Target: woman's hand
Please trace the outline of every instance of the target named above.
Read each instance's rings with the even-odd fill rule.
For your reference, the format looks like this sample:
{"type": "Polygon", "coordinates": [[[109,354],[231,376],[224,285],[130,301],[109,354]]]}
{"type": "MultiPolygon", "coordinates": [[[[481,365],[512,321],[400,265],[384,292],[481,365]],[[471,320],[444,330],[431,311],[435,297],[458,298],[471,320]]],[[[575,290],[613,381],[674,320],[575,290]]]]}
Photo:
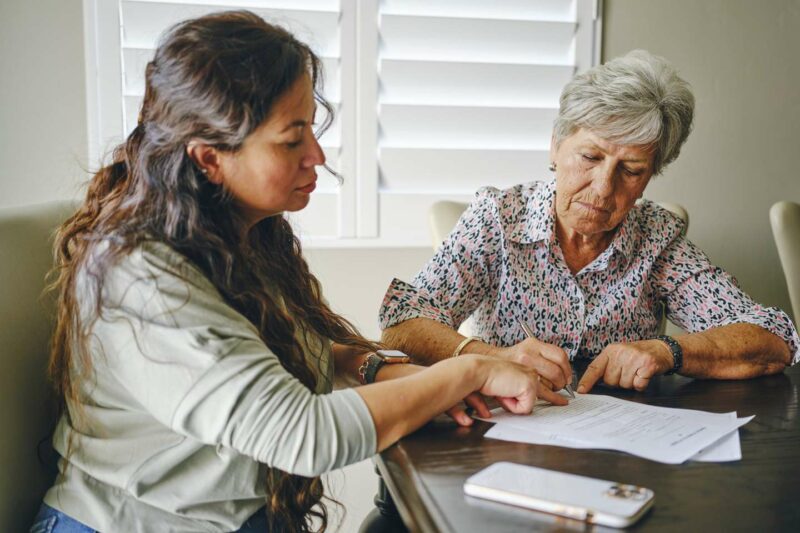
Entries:
{"type": "Polygon", "coordinates": [[[517,344],[506,348],[500,348],[493,354],[509,361],[515,362],[536,370],[541,377],[549,381],[556,390],[563,389],[567,383],[572,383],[572,371],[567,353],[561,348],[555,345],[546,343],[534,338],[528,338],[517,344]]]}
{"type": "MultiPolygon", "coordinates": [[[[462,403],[460,402],[446,411],[446,414],[452,418],[456,423],[462,426],[472,426],[473,420],[466,412],[463,404],[469,407],[473,408],[478,416],[485,418],[491,417],[491,413],[483,396],[477,392],[473,392],[464,398],[462,403]]],[[[381,367],[376,375],[376,382],[412,375],[422,371],[427,367],[413,364],[386,364],[381,367]]]]}
{"type": "Polygon", "coordinates": [[[460,400],[476,408],[481,415],[490,415],[481,396],[493,396],[507,411],[518,414],[529,414],[533,409],[539,397],[556,405],[566,405],[569,401],[565,397],[541,385],[536,371],[526,366],[493,356],[467,354],[444,360],[429,367],[414,367],[410,365],[384,365],[377,374],[376,383],[355,388],[367,405],[375,425],[377,440],[377,450],[381,451],[439,414],[447,412],[460,424],[469,426],[473,423],[461,409],[460,400]]]}
{"type": "MultiPolygon", "coordinates": [[[[536,371],[524,365],[489,356],[474,354],[464,354],[458,358],[461,364],[474,360],[480,373],[479,381],[484,384],[477,390],[468,395],[460,402],[444,412],[461,426],[471,426],[474,420],[466,413],[465,406],[472,408],[479,417],[488,418],[492,416],[484,397],[494,397],[505,410],[517,414],[527,414],[531,412],[536,401],[540,397],[556,405],[566,405],[568,400],[553,390],[547,379],[542,385],[536,371]]],[[[422,371],[426,367],[412,364],[383,365],[376,375],[376,382],[412,375],[422,371]]]]}
{"type": "Polygon", "coordinates": [[[642,392],[648,385],[653,376],[665,373],[672,368],[674,363],[672,354],[668,346],[664,342],[657,340],[644,340],[628,343],[616,343],[608,345],[590,364],[580,381],[576,390],[580,393],[587,393],[601,377],[608,386],[620,387],[628,389],[633,388],[642,392]]]}
{"type": "Polygon", "coordinates": [[[550,389],[541,385],[537,371],[525,365],[507,360],[473,354],[462,355],[461,358],[473,358],[478,365],[478,371],[482,377],[483,385],[476,391],[486,396],[495,397],[502,407],[511,413],[520,414],[530,414],[539,397],[556,405],[566,405],[568,402],[566,398],[550,389]]]}
{"type": "MultiPolygon", "coordinates": [[[[486,377],[482,387],[465,398],[463,403],[475,410],[476,414],[482,418],[492,417],[484,397],[494,397],[506,411],[517,414],[527,414],[531,412],[539,397],[556,405],[565,405],[569,402],[565,397],[555,392],[554,386],[548,379],[540,377],[536,371],[525,365],[497,358],[474,354],[466,354],[460,357],[476,358],[480,364],[486,365],[486,377]]],[[[460,426],[472,426],[473,420],[459,404],[446,411],[460,426]]]]}

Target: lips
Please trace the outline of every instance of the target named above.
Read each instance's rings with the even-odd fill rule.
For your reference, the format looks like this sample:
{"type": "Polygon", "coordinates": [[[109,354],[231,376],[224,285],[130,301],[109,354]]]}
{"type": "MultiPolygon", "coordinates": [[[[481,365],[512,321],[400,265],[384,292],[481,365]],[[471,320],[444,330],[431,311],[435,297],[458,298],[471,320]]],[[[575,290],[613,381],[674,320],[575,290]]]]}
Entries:
{"type": "Polygon", "coordinates": [[[316,188],[316,181],[317,180],[313,181],[309,184],[305,186],[298,188],[297,190],[301,192],[309,194],[309,193],[313,192],[316,188]]]}
{"type": "Polygon", "coordinates": [[[577,202],[578,204],[587,209],[594,212],[602,213],[606,213],[610,212],[610,210],[591,204],[583,202],[577,202]]]}

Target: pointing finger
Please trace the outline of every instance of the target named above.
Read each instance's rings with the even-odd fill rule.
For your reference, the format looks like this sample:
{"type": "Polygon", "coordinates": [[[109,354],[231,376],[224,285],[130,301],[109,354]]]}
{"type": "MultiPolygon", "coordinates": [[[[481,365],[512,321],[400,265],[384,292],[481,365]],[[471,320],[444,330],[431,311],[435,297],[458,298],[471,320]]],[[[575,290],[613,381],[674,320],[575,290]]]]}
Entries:
{"type": "Polygon", "coordinates": [[[587,368],[578,385],[578,393],[587,393],[605,373],[606,368],[608,361],[608,357],[605,353],[601,353],[587,368]]]}

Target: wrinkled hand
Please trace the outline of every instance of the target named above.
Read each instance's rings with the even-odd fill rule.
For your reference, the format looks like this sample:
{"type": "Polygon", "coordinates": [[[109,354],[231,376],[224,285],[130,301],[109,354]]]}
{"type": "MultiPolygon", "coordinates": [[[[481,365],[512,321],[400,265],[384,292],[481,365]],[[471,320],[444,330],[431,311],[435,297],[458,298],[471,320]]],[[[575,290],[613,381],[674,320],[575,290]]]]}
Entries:
{"type": "Polygon", "coordinates": [[[566,384],[572,382],[572,370],[567,353],[561,348],[555,345],[546,343],[534,338],[529,338],[515,345],[500,349],[496,352],[497,356],[523,365],[536,370],[540,377],[550,383],[554,390],[563,389],[566,384]]]}
{"type": "Polygon", "coordinates": [[[645,340],[628,343],[616,343],[608,345],[594,360],[587,368],[578,385],[577,392],[587,394],[601,377],[605,383],[610,386],[643,391],[648,385],[652,377],[666,372],[673,367],[673,357],[669,348],[664,342],[657,340],[645,340]]]}

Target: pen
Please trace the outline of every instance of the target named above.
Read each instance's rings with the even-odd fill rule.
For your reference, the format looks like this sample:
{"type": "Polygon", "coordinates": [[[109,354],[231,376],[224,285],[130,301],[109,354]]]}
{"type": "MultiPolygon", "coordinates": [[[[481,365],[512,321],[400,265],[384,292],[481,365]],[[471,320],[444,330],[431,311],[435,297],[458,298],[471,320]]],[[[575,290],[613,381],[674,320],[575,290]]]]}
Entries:
{"type": "MultiPolygon", "coordinates": [[[[517,321],[523,330],[526,336],[530,338],[535,338],[533,332],[526,323],[517,316],[517,321]]],[[[575,395],[570,384],[571,383],[567,383],[564,388],[571,399],[575,399],[575,395]]]]}

